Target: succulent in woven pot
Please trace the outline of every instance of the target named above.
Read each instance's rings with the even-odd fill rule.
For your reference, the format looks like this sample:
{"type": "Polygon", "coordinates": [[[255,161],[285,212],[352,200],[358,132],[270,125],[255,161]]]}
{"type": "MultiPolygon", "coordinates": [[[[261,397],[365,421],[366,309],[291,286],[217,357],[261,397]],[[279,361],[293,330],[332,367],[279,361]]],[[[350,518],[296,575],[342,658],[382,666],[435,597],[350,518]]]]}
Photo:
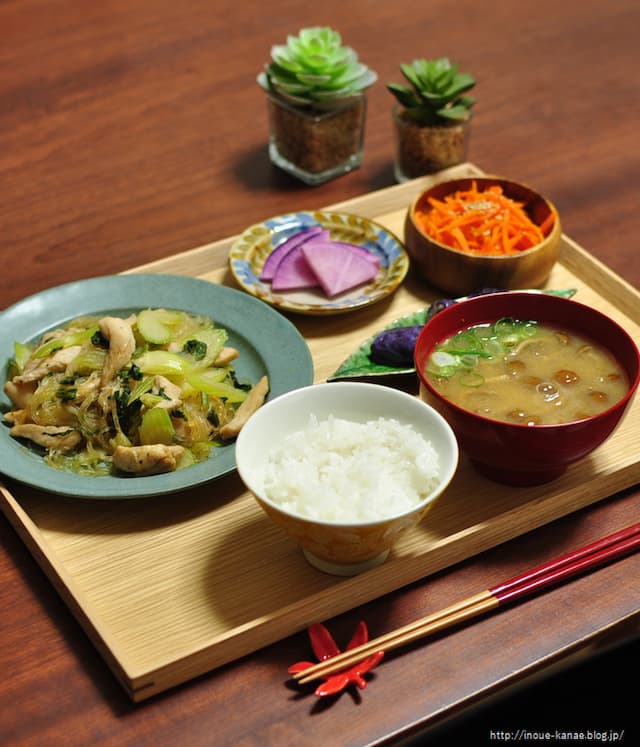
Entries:
{"type": "Polygon", "coordinates": [[[396,178],[401,181],[437,171],[459,163],[466,159],[471,121],[471,110],[475,102],[474,98],[465,94],[477,84],[472,74],[459,71],[457,65],[451,63],[446,56],[434,60],[418,59],[400,66],[402,73],[409,84],[388,83],[387,88],[399,103],[393,110],[396,139],[396,178]]]}
{"type": "Polygon", "coordinates": [[[287,37],[286,44],[272,46],[271,60],[258,76],[258,83],[268,95],[270,134],[269,152],[273,163],[308,183],[316,184],[357,167],[361,163],[366,111],[366,91],[377,79],[377,74],[359,60],[357,53],[351,47],[343,45],[340,33],[328,27],[309,27],[287,37]]]}

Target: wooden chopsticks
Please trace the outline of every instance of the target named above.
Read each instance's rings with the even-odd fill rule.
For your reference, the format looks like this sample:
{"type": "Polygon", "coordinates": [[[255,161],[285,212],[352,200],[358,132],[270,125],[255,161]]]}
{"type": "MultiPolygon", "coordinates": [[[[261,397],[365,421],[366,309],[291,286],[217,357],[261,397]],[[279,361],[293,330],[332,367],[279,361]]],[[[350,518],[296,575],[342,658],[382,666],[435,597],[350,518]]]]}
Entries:
{"type": "Polygon", "coordinates": [[[494,609],[606,564],[640,549],[640,522],[541,565],[452,605],[321,662],[295,674],[294,679],[303,684],[337,673],[358,663],[368,656],[380,651],[390,651],[494,609]]]}

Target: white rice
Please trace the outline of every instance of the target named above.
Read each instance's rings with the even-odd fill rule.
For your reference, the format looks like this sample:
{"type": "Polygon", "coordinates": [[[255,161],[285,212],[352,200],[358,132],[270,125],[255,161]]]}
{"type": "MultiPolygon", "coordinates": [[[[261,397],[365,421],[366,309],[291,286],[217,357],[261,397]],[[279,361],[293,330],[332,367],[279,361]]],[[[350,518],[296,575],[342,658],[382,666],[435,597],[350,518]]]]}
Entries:
{"type": "Polygon", "coordinates": [[[290,435],[268,452],[264,478],[265,495],[273,502],[286,510],[308,518],[341,523],[357,523],[375,521],[410,510],[425,499],[437,486],[439,475],[439,457],[432,444],[411,426],[402,424],[394,419],[380,418],[359,423],[331,416],[322,422],[312,415],[306,428],[290,435]]]}

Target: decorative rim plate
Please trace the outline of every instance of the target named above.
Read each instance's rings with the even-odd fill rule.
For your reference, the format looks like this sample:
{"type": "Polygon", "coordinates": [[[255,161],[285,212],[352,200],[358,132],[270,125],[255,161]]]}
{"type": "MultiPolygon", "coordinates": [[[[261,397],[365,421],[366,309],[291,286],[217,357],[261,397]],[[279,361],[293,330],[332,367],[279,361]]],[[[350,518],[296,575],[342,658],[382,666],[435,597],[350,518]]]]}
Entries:
{"type": "MultiPolygon", "coordinates": [[[[0,390],[6,382],[7,362],[13,355],[13,341],[30,341],[78,316],[88,314],[111,314],[124,316],[146,307],[162,307],[175,308],[208,316],[229,332],[229,343],[241,352],[235,364],[239,378],[256,381],[264,374],[268,375],[270,384],[269,400],[288,391],[313,383],[313,363],[307,344],[294,325],[283,316],[242,292],[195,278],[166,275],[131,274],[100,277],[61,285],[26,298],[0,313],[0,390]]],[[[74,474],[49,467],[37,452],[10,436],[8,424],[0,421],[0,473],[26,484],[54,493],[85,498],[133,498],[177,492],[215,479],[235,470],[235,443],[213,449],[208,460],[178,471],[158,475],[131,477],[113,475],[92,477],[74,474]]],[[[10,405],[8,398],[0,391],[0,411],[4,412],[10,405]]]]}
{"type": "Polygon", "coordinates": [[[279,309],[312,315],[322,315],[343,313],[370,305],[386,297],[395,291],[404,279],[409,269],[409,259],[402,244],[397,237],[377,223],[361,216],[333,211],[291,212],[248,227],[232,244],[229,259],[231,272],[242,289],[265,302],[279,309]],[[265,260],[277,245],[299,231],[317,225],[330,231],[332,239],[356,244],[368,250],[380,260],[381,270],[371,282],[348,291],[329,300],[320,290],[308,289],[278,293],[272,292],[270,283],[261,281],[260,276],[265,260]]]}

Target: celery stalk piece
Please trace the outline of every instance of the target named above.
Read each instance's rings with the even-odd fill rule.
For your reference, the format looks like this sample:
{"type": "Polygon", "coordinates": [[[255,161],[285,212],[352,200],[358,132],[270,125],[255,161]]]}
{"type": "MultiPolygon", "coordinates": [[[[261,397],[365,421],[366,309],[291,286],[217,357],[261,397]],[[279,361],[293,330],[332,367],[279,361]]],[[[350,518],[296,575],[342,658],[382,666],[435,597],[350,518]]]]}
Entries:
{"type": "Polygon", "coordinates": [[[215,361],[228,339],[227,331],[221,328],[206,327],[191,333],[180,341],[180,348],[193,362],[193,367],[197,369],[205,369],[212,365],[215,361]],[[204,354],[200,356],[199,352],[204,345],[205,349],[204,354]]]}
{"type": "Polygon", "coordinates": [[[194,390],[201,392],[208,393],[207,387],[212,384],[217,384],[225,380],[228,374],[227,369],[220,367],[213,367],[203,371],[191,370],[186,377],[187,384],[191,384],[194,390]]]}
{"type": "Polygon", "coordinates": [[[205,371],[189,373],[186,378],[188,384],[196,390],[220,399],[225,399],[233,404],[243,402],[247,395],[246,390],[239,389],[223,381],[224,376],[220,377],[220,370],[226,375],[225,369],[209,369],[205,371]]]}
{"type": "Polygon", "coordinates": [[[208,458],[212,448],[216,446],[210,441],[205,442],[196,442],[191,445],[189,450],[196,462],[202,461],[208,458]]]}
{"type": "Polygon", "coordinates": [[[28,345],[14,340],[14,359],[19,375],[24,371],[24,367],[32,353],[32,348],[28,345]]]}
{"type": "Polygon", "coordinates": [[[92,372],[102,370],[106,359],[107,352],[105,349],[92,346],[85,346],[73,360],[70,366],[69,372],[84,375],[88,375],[92,372]]]}
{"type": "Polygon", "coordinates": [[[139,399],[145,394],[151,391],[153,384],[153,377],[149,376],[146,376],[138,382],[134,388],[131,392],[128,398],[128,404],[130,404],[137,399],[139,399]]]}
{"type": "Polygon", "coordinates": [[[44,358],[59,349],[81,344],[92,337],[99,329],[98,325],[94,325],[82,330],[71,332],[56,338],[52,338],[35,350],[33,354],[35,358],[44,358]]]}
{"type": "Polygon", "coordinates": [[[164,408],[155,407],[148,410],[143,414],[141,423],[139,429],[139,436],[141,444],[145,445],[156,444],[172,444],[175,434],[175,430],[168,413],[164,408]]]}
{"type": "Polygon", "coordinates": [[[176,328],[183,324],[187,316],[184,312],[162,309],[146,309],[139,312],[137,319],[137,326],[138,330],[144,339],[154,344],[166,344],[173,338],[176,328]]]}
{"type": "Polygon", "coordinates": [[[167,351],[163,350],[152,350],[145,352],[134,361],[143,374],[171,376],[184,376],[192,370],[194,363],[185,356],[167,351]]]}
{"type": "Polygon", "coordinates": [[[185,449],[176,466],[177,470],[183,469],[194,465],[197,461],[195,456],[190,449],[185,448],[185,449]]]}
{"type": "Polygon", "coordinates": [[[142,403],[145,407],[150,409],[157,406],[162,402],[166,402],[166,399],[159,395],[151,393],[142,393],[139,398],[142,403]]]}

